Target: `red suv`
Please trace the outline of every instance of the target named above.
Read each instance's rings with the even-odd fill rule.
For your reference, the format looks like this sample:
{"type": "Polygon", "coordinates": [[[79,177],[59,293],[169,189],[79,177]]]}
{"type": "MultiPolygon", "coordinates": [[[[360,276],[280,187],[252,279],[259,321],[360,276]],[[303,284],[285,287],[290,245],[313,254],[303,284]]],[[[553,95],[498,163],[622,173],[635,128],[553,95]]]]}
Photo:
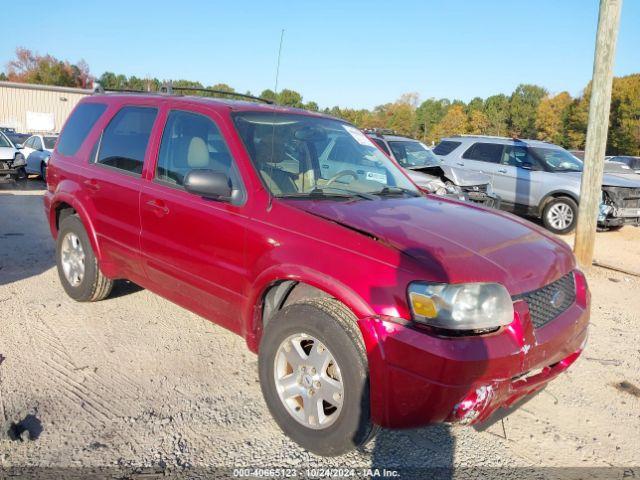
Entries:
{"type": "Polygon", "coordinates": [[[45,208],[54,239],[60,280],[66,292],[77,301],[98,301],[108,296],[115,279],[128,279],[244,337],[250,350],[259,354],[259,375],[265,400],[278,425],[300,445],[319,454],[336,455],[369,441],[380,427],[403,428],[439,422],[475,423],[542,387],[574,362],[586,343],[590,298],[585,280],[566,244],[527,222],[503,213],[421,194],[399,167],[354,126],[325,115],[251,102],[161,94],[111,94],[96,94],[81,101],[69,118],[49,162],[45,208]]]}

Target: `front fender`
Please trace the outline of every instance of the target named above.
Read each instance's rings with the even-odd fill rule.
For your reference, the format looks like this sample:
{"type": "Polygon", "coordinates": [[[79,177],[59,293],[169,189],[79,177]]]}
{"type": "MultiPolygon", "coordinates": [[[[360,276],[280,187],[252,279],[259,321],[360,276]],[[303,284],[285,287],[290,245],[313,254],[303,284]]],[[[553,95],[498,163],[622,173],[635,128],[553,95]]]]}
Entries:
{"type": "Polygon", "coordinates": [[[355,315],[359,319],[375,315],[374,311],[366,301],[348,286],[323,273],[310,268],[296,264],[276,264],[265,270],[255,279],[248,297],[243,318],[248,319],[244,324],[245,331],[243,333],[249,347],[252,351],[257,352],[262,330],[262,301],[265,293],[271,286],[281,281],[290,280],[305,283],[321,290],[344,303],[355,315]]]}

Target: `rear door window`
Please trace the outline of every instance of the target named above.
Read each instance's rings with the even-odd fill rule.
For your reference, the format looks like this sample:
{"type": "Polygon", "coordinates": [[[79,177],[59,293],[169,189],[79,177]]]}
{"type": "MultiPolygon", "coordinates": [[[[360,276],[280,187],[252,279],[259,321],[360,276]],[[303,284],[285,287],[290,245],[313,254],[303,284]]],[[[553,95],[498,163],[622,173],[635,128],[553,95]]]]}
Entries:
{"type": "Polygon", "coordinates": [[[104,131],[100,140],[98,154],[95,159],[96,163],[121,170],[139,175],[142,171],[146,149],[148,144],[150,135],[157,113],[157,108],[130,106],[123,108],[113,117],[104,131]]]}
{"type": "Polygon", "coordinates": [[[500,163],[504,145],[500,144],[479,142],[473,144],[470,148],[466,150],[462,156],[462,158],[490,163],[500,163]]]}
{"type": "Polygon", "coordinates": [[[65,155],[74,155],[80,147],[89,132],[106,109],[106,105],[99,103],[85,103],[79,105],[73,112],[66,123],[64,128],[60,136],[57,148],[58,153],[65,155]]]}
{"type": "Polygon", "coordinates": [[[445,156],[449,154],[459,146],[461,145],[461,142],[453,141],[445,141],[440,142],[433,150],[436,155],[440,155],[445,156]]]}

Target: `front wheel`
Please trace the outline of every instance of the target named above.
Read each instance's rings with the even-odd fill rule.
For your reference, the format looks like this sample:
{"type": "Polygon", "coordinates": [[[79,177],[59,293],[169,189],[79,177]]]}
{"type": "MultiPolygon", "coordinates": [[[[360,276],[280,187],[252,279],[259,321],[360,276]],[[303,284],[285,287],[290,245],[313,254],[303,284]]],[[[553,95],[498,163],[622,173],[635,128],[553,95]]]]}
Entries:
{"type": "Polygon", "coordinates": [[[363,340],[354,316],[347,308],[335,299],[322,298],[307,300],[284,307],[267,323],[260,345],[259,372],[262,391],[269,410],[280,427],[289,437],[306,449],[317,454],[328,456],[340,455],[366,443],[377,433],[377,427],[371,422],[370,411],[368,364],[363,340]]]}
{"type": "Polygon", "coordinates": [[[560,234],[566,234],[571,232],[575,227],[578,214],[578,204],[572,199],[568,197],[559,197],[553,199],[546,204],[543,210],[542,219],[544,226],[553,233],[560,234]]]}

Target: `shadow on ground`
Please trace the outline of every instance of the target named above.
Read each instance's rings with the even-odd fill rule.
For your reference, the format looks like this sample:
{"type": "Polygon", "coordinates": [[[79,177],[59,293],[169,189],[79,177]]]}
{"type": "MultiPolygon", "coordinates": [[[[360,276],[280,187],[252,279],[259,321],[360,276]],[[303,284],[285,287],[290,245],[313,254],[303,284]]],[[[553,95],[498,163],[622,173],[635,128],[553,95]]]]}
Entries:
{"type": "Polygon", "coordinates": [[[42,194],[44,190],[44,183],[38,180],[30,180],[7,184],[0,184],[0,285],[4,285],[40,274],[54,266],[54,246],[44,212],[42,194]]]}

